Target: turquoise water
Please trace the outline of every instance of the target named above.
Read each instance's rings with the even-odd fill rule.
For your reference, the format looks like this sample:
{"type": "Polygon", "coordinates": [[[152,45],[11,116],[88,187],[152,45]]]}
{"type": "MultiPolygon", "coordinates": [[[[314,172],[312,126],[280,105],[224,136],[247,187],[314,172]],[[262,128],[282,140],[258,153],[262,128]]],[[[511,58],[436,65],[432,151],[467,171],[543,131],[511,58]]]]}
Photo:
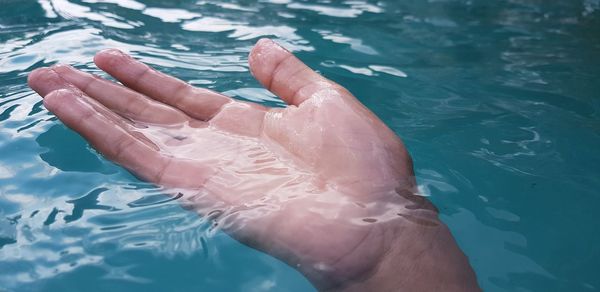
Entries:
{"type": "Polygon", "coordinates": [[[28,71],[60,62],[97,72],[91,61],[94,52],[110,46],[126,50],[140,59],[189,82],[240,98],[276,106],[281,102],[265,91],[248,73],[247,54],[254,42],[264,36],[273,38],[328,77],[344,85],[404,139],[414,159],[420,189],[430,196],[471,262],[485,291],[600,291],[600,226],[596,209],[600,199],[600,0],[546,1],[522,0],[498,1],[301,1],[279,0],[253,2],[175,1],[59,0],[1,1],[0,18],[0,290],[17,291],[309,291],[314,289],[298,272],[270,257],[237,243],[191,212],[187,212],[150,185],[139,181],[95,152],[80,137],[67,129],[42,107],[40,98],[25,85],[28,71]]]}

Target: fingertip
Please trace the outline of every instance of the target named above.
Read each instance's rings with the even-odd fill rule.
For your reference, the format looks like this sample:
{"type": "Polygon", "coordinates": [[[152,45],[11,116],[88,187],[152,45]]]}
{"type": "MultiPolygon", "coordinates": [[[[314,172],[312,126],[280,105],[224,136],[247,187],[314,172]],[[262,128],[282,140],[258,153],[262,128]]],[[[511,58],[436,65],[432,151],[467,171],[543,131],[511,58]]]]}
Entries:
{"type": "Polygon", "coordinates": [[[270,39],[266,38],[261,38],[255,45],[251,51],[248,58],[249,67],[252,75],[260,81],[263,85],[267,85],[270,74],[273,71],[277,64],[290,55],[291,53],[270,39]]]}
{"type": "Polygon", "coordinates": [[[98,67],[102,68],[106,66],[110,66],[114,61],[127,56],[125,53],[120,50],[113,48],[108,48],[110,49],[105,49],[98,52],[94,57],[94,62],[98,67]]]}
{"type": "Polygon", "coordinates": [[[64,88],[61,89],[53,90],[44,97],[43,102],[44,106],[51,112],[55,113],[58,108],[60,104],[64,104],[70,99],[75,98],[76,94],[73,90],[64,88]]]}
{"type": "Polygon", "coordinates": [[[263,38],[265,37],[261,38],[256,42],[255,47],[266,45],[274,43],[274,41],[269,38],[263,38]]]}
{"type": "Polygon", "coordinates": [[[322,89],[330,88],[334,83],[328,80],[313,70],[296,57],[291,52],[269,39],[260,39],[249,54],[249,67],[252,74],[264,87],[272,92],[289,104],[298,105],[307,99],[311,97],[313,93],[322,89]]]}
{"type": "Polygon", "coordinates": [[[98,56],[124,56],[125,54],[124,52],[118,49],[114,48],[108,48],[106,49],[101,50],[95,55],[98,56]]]}
{"type": "Polygon", "coordinates": [[[86,82],[86,78],[89,77],[87,73],[81,71],[69,65],[59,64],[61,65],[56,65],[51,67],[52,70],[57,73],[59,77],[63,79],[66,83],[70,84],[64,87],[68,87],[73,86],[80,90],[84,88],[88,85],[86,82]]]}
{"type": "Polygon", "coordinates": [[[259,61],[268,53],[273,53],[275,49],[275,51],[281,50],[285,51],[282,47],[269,38],[260,38],[256,43],[250,52],[249,57],[249,61],[250,63],[254,62],[259,61]]]}
{"type": "Polygon", "coordinates": [[[289,51],[281,45],[275,41],[269,38],[260,38],[256,43],[254,47],[254,48],[261,49],[274,49],[282,51],[290,53],[289,52],[289,51]]]}
{"type": "Polygon", "coordinates": [[[57,64],[52,66],[49,68],[59,74],[69,72],[75,69],[71,66],[67,64],[57,64]]]}
{"type": "Polygon", "coordinates": [[[28,75],[28,79],[27,81],[29,86],[40,95],[43,97],[44,96],[53,90],[60,88],[60,77],[51,69],[47,67],[43,67],[34,70],[28,75]]]}
{"type": "Polygon", "coordinates": [[[74,92],[78,89],[75,86],[63,78],[60,74],[67,70],[73,70],[70,66],[66,65],[55,65],[51,67],[45,67],[34,70],[29,74],[28,79],[28,85],[41,96],[44,98],[49,94],[54,91],[60,89],[68,89],[74,92]]]}
{"type": "Polygon", "coordinates": [[[262,38],[253,46],[248,55],[248,63],[252,74],[254,74],[253,69],[253,68],[257,62],[257,60],[260,56],[260,52],[261,42],[263,42],[264,38],[262,38]]]}
{"type": "Polygon", "coordinates": [[[45,67],[41,67],[43,68],[38,68],[30,72],[27,79],[28,85],[33,88],[37,84],[39,80],[43,79],[43,76],[48,72],[49,68],[45,67]]]}

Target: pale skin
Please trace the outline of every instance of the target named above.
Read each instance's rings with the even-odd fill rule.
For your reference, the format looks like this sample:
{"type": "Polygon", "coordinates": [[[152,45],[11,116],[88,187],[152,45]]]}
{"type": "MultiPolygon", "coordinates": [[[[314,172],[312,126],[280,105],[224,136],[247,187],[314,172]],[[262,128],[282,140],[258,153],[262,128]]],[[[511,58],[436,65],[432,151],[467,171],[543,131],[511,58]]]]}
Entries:
{"type": "Polygon", "coordinates": [[[167,193],[181,195],[180,201],[188,208],[210,218],[235,239],[280,259],[302,273],[321,291],[479,291],[475,274],[447,228],[438,218],[436,209],[424,198],[417,195],[411,158],[398,136],[343,87],[313,71],[289,52],[268,39],[261,39],[249,54],[250,71],[260,83],[288,104],[286,108],[270,108],[257,104],[239,101],[209,90],[193,87],[182,81],[159,72],[115,49],[101,51],[94,58],[96,65],[122,83],[115,83],[64,65],[37,69],[29,75],[29,85],[44,98],[44,105],[66,125],[87,139],[93,147],[140,178],[164,187],[167,193]]]}

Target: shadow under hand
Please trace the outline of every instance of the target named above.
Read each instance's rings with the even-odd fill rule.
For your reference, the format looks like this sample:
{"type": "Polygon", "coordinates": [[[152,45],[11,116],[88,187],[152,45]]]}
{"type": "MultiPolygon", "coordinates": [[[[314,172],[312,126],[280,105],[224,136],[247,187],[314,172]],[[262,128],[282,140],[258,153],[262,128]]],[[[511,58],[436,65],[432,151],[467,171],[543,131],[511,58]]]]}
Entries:
{"type": "Polygon", "coordinates": [[[50,165],[64,171],[95,172],[106,174],[114,173],[116,171],[110,169],[103,164],[98,155],[94,154],[88,144],[81,137],[62,125],[54,125],[47,131],[39,135],[36,139],[38,145],[48,149],[48,151],[40,154],[40,158],[50,165]]]}

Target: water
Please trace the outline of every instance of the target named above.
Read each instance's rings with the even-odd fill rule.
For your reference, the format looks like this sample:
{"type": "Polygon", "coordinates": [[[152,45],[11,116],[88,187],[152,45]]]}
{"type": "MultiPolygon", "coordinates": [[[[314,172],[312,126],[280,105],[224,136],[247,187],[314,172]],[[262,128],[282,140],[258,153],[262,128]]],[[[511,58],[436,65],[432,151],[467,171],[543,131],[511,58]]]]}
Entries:
{"type": "Polygon", "coordinates": [[[249,2],[178,1],[54,0],[24,1],[9,0],[1,2],[0,31],[0,291],[109,290],[309,291],[313,288],[298,272],[270,257],[239,244],[203,220],[160,194],[160,190],[140,181],[94,152],[80,137],[67,129],[42,107],[40,98],[25,85],[29,70],[62,62],[97,73],[91,59],[97,50],[113,46],[186,81],[239,98],[277,107],[281,102],[261,88],[248,72],[246,55],[258,37],[267,36],[278,41],[323,74],[345,86],[403,138],[413,157],[421,191],[429,195],[471,262],[485,291],[599,291],[600,229],[595,208],[600,205],[600,79],[600,3],[596,0],[554,1],[397,1],[293,2],[288,0],[249,2]]]}

